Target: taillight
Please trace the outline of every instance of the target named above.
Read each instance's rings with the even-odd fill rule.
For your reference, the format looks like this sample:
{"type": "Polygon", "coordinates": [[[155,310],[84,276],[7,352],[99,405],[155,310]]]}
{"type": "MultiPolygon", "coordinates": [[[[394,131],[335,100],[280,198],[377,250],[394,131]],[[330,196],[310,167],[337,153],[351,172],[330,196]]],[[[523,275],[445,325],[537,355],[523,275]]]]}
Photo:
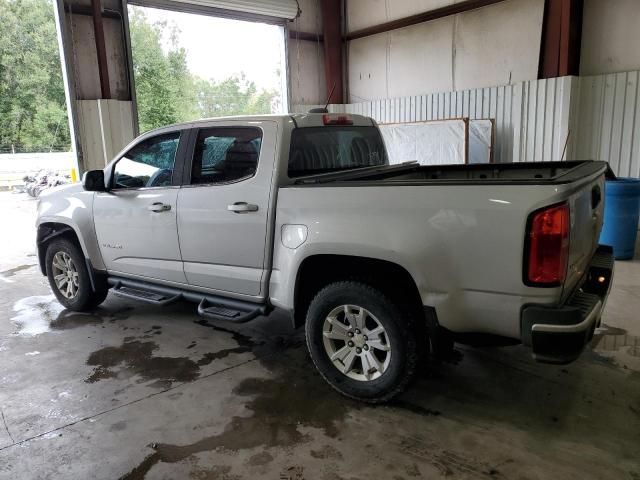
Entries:
{"type": "Polygon", "coordinates": [[[567,203],[544,209],[534,213],[529,221],[528,240],[528,260],[526,264],[526,283],[539,286],[557,286],[562,284],[566,275],[569,252],[570,211],[567,203]]]}
{"type": "Polygon", "coordinates": [[[323,125],[353,125],[353,120],[350,115],[336,114],[323,114],[323,125]]]}

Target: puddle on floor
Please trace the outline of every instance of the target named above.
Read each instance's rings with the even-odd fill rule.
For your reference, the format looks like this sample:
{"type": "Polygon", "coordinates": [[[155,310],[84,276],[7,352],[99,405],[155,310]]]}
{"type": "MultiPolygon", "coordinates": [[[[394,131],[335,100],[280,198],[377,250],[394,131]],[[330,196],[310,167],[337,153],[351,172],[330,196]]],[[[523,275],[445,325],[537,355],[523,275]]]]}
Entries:
{"type": "Polygon", "coordinates": [[[15,275],[17,272],[28,269],[35,266],[37,264],[27,264],[23,265],[20,265],[16,267],[0,272],[0,276],[6,277],[10,277],[15,275]]]}
{"type": "Polygon", "coordinates": [[[100,324],[108,320],[112,321],[121,320],[128,318],[127,312],[132,308],[127,307],[112,311],[99,309],[94,312],[76,312],[67,310],[59,303],[54,295],[28,297],[21,299],[14,304],[13,309],[16,314],[11,319],[19,329],[14,334],[24,336],[35,336],[55,330],[65,330],[90,325],[100,324]]]}
{"type": "Polygon", "coordinates": [[[13,309],[16,315],[10,319],[18,326],[17,335],[32,336],[38,335],[47,332],[51,330],[50,324],[64,311],[64,307],[58,303],[54,295],[47,295],[45,296],[37,296],[27,297],[17,301],[14,305],[13,309]]]}
{"type": "Polygon", "coordinates": [[[25,264],[27,265],[22,265],[0,272],[0,281],[7,283],[13,283],[14,281],[10,277],[14,276],[17,272],[28,269],[35,266],[37,264],[25,264]]]}
{"type": "MultiPolygon", "coordinates": [[[[160,462],[169,463],[179,462],[198,453],[220,449],[231,451],[261,447],[286,447],[308,442],[309,438],[298,430],[300,426],[315,427],[323,430],[328,437],[336,437],[339,433],[341,424],[351,411],[363,408],[361,404],[344,398],[326,386],[318,374],[303,357],[307,354],[304,349],[298,348],[288,352],[284,360],[264,359],[260,361],[275,374],[276,378],[245,378],[233,391],[234,395],[249,398],[245,406],[253,415],[246,417],[233,417],[223,432],[186,445],[150,444],[154,451],[130,472],[122,476],[120,480],[134,480],[143,479],[152,467],[160,462]]],[[[260,461],[268,463],[272,460],[271,455],[263,455],[260,461]]]]}
{"type": "Polygon", "coordinates": [[[155,380],[152,386],[164,389],[170,388],[174,382],[190,382],[199,377],[201,367],[233,354],[238,354],[252,351],[248,346],[239,346],[206,353],[198,360],[193,360],[188,357],[175,357],[155,356],[154,352],[160,347],[154,342],[137,340],[132,337],[126,337],[120,346],[108,346],[94,352],[88,357],[86,364],[94,367],[93,373],[84,381],[91,383],[110,378],[128,378],[138,375],[141,382],[155,380]]]}

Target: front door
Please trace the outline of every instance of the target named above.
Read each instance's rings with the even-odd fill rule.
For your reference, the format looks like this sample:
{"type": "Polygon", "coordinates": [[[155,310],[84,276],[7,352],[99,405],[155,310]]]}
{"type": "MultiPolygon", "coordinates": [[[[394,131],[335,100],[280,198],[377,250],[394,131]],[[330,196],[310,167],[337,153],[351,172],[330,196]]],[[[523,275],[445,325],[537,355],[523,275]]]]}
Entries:
{"type": "Polygon", "coordinates": [[[103,259],[109,272],[113,274],[126,274],[181,283],[186,283],[180,253],[177,229],[177,201],[180,179],[179,168],[174,175],[181,132],[171,132],[147,138],[133,147],[115,163],[111,176],[110,192],[96,194],[94,205],[94,219],[97,238],[103,259]]]}
{"type": "Polygon", "coordinates": [[[178,197],[178,228],[186,278],[191,285],[213,289],[221,292],[250,296],[259,296],[264,273],[267,230],[277,127],[275,122],[255,122],[251,125],[226,126],[202,128],[197,133],[189,183],[181,188],[178,197]]]}

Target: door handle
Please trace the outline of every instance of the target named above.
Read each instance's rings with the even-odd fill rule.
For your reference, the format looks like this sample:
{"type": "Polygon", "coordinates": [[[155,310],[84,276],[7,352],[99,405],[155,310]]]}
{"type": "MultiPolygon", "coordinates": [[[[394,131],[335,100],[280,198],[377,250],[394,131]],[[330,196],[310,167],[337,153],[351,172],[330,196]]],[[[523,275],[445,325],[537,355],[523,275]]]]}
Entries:
{"type": "Polygon", "coordinates": [[[153,203],[147,207],[148,210],[154,212],[162,212],[171,210],[171,205],[164,204],[160,202],[157,202],[153,203]]]}
{"type": "Polygon", "coordinates": [[[238,202],[228,205],[227,210],[236,213],[245,213],[258,211],[259,208],[258,205],[252,204],[245,202],[238,202]]]}

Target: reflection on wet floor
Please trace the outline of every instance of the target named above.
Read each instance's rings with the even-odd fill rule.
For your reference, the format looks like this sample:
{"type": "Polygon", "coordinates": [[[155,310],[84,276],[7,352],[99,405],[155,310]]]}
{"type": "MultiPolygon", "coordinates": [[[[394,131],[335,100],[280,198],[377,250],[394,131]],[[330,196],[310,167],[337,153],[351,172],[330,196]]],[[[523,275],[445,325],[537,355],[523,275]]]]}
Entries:
{"type": "Polygon", "coordinates": [[[622,368],[636,371],[640,371],[640,337],[628,334],[626,330],[619,328],[611,327],[604,325],[594,337],[591,346],[593,352],[611,361],[622,368]]]}
{"type": "Polygon", "coordinates": [[[623,351],[628,354],[636,357],[640,356],[640,337],[627,334],[625,330],[619,329],[615,329],[618,333],[608,333],[594,338],[593,347],[595,351],[605,352],[616,351],[623,351]]]}

